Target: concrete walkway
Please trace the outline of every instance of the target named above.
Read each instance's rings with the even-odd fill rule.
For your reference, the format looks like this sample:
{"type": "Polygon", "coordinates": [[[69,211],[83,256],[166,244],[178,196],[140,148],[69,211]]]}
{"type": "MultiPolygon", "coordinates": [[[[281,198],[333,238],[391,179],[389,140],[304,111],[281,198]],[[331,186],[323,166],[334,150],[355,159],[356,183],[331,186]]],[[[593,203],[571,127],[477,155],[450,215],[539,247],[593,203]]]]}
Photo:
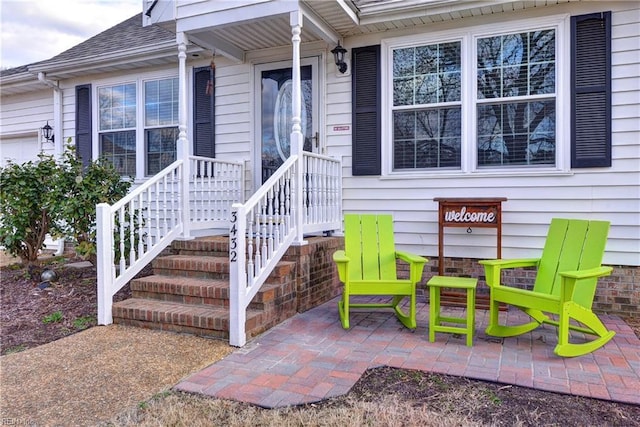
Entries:
{"type": "MultiPolygon", "coordinates": [[[[557,339],[555,328],[546,325],[518,338],[498,339],[486,336],[483,332],[487,323],[488,311],[476,311],[476,335],[473,347],[466,347],[463,337],[439,333],[434,344],[428,341],[428,303],[418,303],[418,328],[413,332],[403,327],[390,311],[352,312],[350,330],[343,330],[339,322],[336,299],[327,303],[289,319],[255,339],[225,358],[180,382],[174,389],[244,402],[270,408],[309,403],[347,393],[368,367],[387,366],[428,371],[620,402],[640,404],[640,342],[631,328],[616,316],[600,316],[604,323],[618,334],[608,344],[593,353],[575,358],[561,358],[552,353],[557,339]]],[[[527,317],[516,310],[500,314],[509,317],[511,322],[525,321],[527,317]]],[[[444,313],[461,317],[463,309],[445,308],[444,313]]]]}

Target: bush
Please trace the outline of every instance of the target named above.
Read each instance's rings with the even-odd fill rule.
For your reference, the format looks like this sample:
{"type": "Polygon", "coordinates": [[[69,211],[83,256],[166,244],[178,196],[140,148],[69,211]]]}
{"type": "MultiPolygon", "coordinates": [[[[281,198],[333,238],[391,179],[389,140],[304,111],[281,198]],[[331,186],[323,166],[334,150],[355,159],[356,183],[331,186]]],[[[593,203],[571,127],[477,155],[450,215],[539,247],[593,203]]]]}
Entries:
{"type": "Polygon", "coordinates": [[[52,213],[55,208],[51,196],[54,184],[52,177],[56,176],[59,167],[53,157],[41,155],[38,161],[21,164],[10,164],[0,170],[0,243],[10,255],[19,257],[23,264],[34,264],[37,260],[38,252],[43,248],[45,238],[52,225],[52,213]]]}
{"type": "Polygon", "coordinates": [[[123,180],[110,162],[104,159],[100,159],[91,163],[85,168],[76,156],[73,147],[68,146],[60,161],[56,162],[52,156],[40,155],[39,161],[20,164],[11,164],[0,170],[0,243],[8,253],[21,258],[23,264],[35,263],[39,252],[43,247],[47,232],[56,237],[70,237],[76,242],[76,252],[95,263],[96,247],[96,206],[99,202],[112,204],[126,195],[132,183],[123,180]]]}
{"type": "Polygon", "coordinates": [[[76,250],[79,254],[95,263],[96,247],[96,205],[100,203],[112,204],[125,196],[129,190],[131,183],[123,180],[109,160],[100,159],[91,163],[84,169],[81,160],[77,158],[72,147],[68,147],[65,152],[56,178],[54,194],[56,201],[56,207],[54,217],[56,228],[61,235],[71,237],[76,241],[76,250]]]}

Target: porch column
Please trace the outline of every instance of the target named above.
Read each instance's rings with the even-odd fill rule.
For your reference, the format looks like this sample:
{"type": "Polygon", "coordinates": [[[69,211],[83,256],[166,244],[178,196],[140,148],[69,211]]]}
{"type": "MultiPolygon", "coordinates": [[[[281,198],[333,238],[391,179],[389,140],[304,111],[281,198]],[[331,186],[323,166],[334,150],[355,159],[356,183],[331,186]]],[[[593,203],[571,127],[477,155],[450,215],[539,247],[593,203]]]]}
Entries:
{"type": "Polygon", "coordinates": [[[182,239],[191,239],[190,230],[190,204],[189,183],[191,174],[190,171],[190,151],[189,142],[187,138],[187,85],[186,62],[186,55],[188,40],[187,36],[182,32],[178,32],[176,38],[178,48],[179,70],[179,124],[178,122],[179,133],[177,143],[177,159],[182,161],[182,175],[180,178],[180,191],[181,195],[180,200],[181,205],[182,239]]]}
{"type": "Polygon", "coordinates": [[[290,141],[290,154],[298,156],[296,171],[295,187],[294,220],[296,224],[296,236],[293,243],[299,245],[306,244],[303,240],[303,182],[304,177],[303,172],[303,151],[304,137],[301,131],[301,86],[300,63],[300,51],[301,33],[303,18],[301,10],[290,13],[290,24],[292,28],[292,120],[292,131],[290,141]]]}

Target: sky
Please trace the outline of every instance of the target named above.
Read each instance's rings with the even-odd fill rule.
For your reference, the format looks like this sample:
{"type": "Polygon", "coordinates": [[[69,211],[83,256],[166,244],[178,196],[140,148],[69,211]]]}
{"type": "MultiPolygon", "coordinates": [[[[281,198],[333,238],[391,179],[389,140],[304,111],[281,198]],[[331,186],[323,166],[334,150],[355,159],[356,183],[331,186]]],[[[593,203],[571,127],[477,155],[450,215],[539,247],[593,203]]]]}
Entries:
{"type": "Polygon", "coordinates": [[[143,7],[143,0],[0,0],[0,69],[11,68],[48,59],[117,24],[141,12],[143,7]]]}

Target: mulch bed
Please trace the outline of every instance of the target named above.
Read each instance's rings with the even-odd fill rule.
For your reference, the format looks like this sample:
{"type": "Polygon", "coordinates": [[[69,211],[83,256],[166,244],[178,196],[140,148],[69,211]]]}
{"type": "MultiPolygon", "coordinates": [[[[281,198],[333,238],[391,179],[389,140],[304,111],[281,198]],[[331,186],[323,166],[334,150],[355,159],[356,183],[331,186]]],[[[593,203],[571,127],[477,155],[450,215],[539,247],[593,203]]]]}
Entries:
{"type": "MultiPolygon", "coordinates": [[[[2,307],[0,314],[0,351],[2,355],[35,347],[59,339],[97,324],[96,266],[74,268],[69,264],[80,263],[84,260],[77,258],[53,257],[44,256],[39,264],[24,268],[19,264],[13,264],[0,269],[0,303],[2,307]],[[41,276],[45,269],[53,270],[57,276],[57,280],[43,283],[41,276]]],[[[126,286],[114,296],[114,301],[119,301],[130,297],[129,287],[126,286]]],[[[147,267],[137,277],[151,274],[151,269],[147,267]]]]}

